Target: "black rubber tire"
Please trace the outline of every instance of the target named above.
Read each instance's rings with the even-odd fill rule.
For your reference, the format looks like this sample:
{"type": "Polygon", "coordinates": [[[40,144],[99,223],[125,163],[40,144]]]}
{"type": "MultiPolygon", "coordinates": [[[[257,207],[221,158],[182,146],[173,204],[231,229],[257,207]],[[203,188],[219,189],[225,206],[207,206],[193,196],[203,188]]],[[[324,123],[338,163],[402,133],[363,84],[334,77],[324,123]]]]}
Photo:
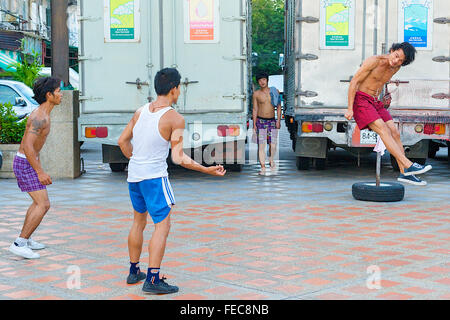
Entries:
{"type": "Polygon", "coordinates": [[[353,197],[357,200],[363,201],[384,202],[395,202],[403,200],[405,192],[405,189],[403,185],[399,183],[381,182],[379,187],[376,186],[375,182],[361,182],[353,184],[352,189],[352,193],[353,197]]]}
{"type": "Polygon", "coordinates": [[[298,170],[309,170],[310,166],[311,158],[307,157],[297,157],[296,160],[296,165],[298,170]]]}
{"type": "Polygon", "coordinates": [[[112,172],[121,172],[125,171],[126,167],[127,167],[127,163],[109,163],[110,168],[112,172]]]}
{"type": "Polygon", "coordinates": [[[439,151],[440,147],[436,142],[432,141],[430,141],[428,154],[428,158],[434,158],[436,157],[436,153],[439,151]]]}
{"type": "Polygon", "coordinates": [[[326,168],[326,159],[319,158],[315,158],[314,161],[315,165],[315,169],[318,170],[325,170],[326,168]]]}
{"type": "Polygon", "coordinates": [[[447,143],[448,151],[448,162],[450,166],[450,141],[445,142],[447,143]]]}

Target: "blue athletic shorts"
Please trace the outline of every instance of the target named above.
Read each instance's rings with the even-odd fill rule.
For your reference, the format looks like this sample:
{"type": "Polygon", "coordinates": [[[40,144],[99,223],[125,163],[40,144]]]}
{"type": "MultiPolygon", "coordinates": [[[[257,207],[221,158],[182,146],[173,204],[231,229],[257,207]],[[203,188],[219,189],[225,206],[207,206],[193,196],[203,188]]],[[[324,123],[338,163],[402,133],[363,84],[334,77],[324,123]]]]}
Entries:
{"type": "Polygon", "coordinates": [[[132,204],[134,210],[140,213],[144,213],[148,211],[154,223],[158,223],[164,220],[168,215],[173,205],[175,205],[175,200],[170,183],[167,177],[145,180],[135,183],[129,183],[129,191],[132,204]]]}

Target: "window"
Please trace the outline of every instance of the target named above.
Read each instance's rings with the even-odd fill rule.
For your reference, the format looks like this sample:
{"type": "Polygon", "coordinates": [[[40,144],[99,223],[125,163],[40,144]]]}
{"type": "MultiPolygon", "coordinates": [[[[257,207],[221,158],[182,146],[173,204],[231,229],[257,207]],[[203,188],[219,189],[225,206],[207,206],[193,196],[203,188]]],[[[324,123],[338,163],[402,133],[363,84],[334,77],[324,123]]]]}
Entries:
{"type": "Polygon", "coordinates": [[[4,85],[0,85],[0,103],[5,104],[5,103],[9,103],[14,106],[16,98],[19,98],[20,96],[16,91],[9,87],[4,85]]]}

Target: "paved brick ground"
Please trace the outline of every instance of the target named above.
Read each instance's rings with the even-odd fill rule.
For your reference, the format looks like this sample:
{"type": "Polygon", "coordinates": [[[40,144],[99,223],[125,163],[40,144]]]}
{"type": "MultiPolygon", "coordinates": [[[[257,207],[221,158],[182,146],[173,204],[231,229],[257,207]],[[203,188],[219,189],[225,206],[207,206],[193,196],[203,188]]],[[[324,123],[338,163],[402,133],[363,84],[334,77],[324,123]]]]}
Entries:
{"type": "MultiPolygon", "coordinates": [[[[49,189],[52,206],[34,238],[48,245],[38,260],[22,260],[9,253],[7,248],[20,231],[29,201],[26,194],[20,193],[14,180],[0,180],[0,299],[450,299],[450,200],[450,170],[445,149],[439,153],[437,160],[431,160],[434,170],[425,177],[429,184],[425,187],[406,187],[406,200],[393,204],[366,203],[354,200],[351,195],[352,182],[374,180],[375,156],[364,158],[359,169],[354,158],[342,152],[332,154],[328,170],[300,172],[295,169],[295,157],[289,149],[282,148],[279,175],[267,177],[257,176],[258,167],[252,164],[246,165],[242,173],[230,173],[222,180],[177,168],[171,169],[171,180],[177,202],[162,272],[168,275],[169,282],[180,286],[180,293],[167,296],[150,296],[142,294],[141,285],[128,286],[125,282],[128,270],[127,236],[131,223],[131,207],[128,197],[125,173],[111,173],[108,167],[95,160],[86,161],[86,172],[80,179],[56,181],[49,189]],[[367,284],[369,266],[377,266],[381,272],[381,289],[368,289],[367,284]],[[73,269],[81,272],[81,289],[69,289],[71,282],[73,269]]],[[[382,171],[383,181],[394,181],[396,176],[385,156],[382,171]]],[[[146,270],[148,257],[146,244],[140,265],[146,270]]],[[[145,243],[149,240],[153,226],[150,222],[145,234],[145,243]]]]}

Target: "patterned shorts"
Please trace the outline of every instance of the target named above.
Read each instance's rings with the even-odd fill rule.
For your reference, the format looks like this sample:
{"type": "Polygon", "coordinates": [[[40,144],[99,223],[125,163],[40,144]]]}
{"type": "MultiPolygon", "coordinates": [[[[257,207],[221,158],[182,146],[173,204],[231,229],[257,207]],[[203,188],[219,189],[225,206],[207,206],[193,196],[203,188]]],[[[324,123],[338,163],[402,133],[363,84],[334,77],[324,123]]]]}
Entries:
{"type": "Polygon", "coordinates": [[[27,159],[20,157],[16,155],[13,162],[13,170],[17,180],[18,185],[22,192],[32,192],[41,190],[46,189],[46,186],[42,185],[39,180],[36,172],[29,163],[27,159]]]}
{"type": "Polygon", "coordinates": [[[257,118],[256,124],[257,130],[258,140],[258,144],[263,144],[266,140],[268,144],[275,143],[276,143],[278,135],[278,130],[276,127],[276,120],[274,119],[267,119],[257,118]]]}

